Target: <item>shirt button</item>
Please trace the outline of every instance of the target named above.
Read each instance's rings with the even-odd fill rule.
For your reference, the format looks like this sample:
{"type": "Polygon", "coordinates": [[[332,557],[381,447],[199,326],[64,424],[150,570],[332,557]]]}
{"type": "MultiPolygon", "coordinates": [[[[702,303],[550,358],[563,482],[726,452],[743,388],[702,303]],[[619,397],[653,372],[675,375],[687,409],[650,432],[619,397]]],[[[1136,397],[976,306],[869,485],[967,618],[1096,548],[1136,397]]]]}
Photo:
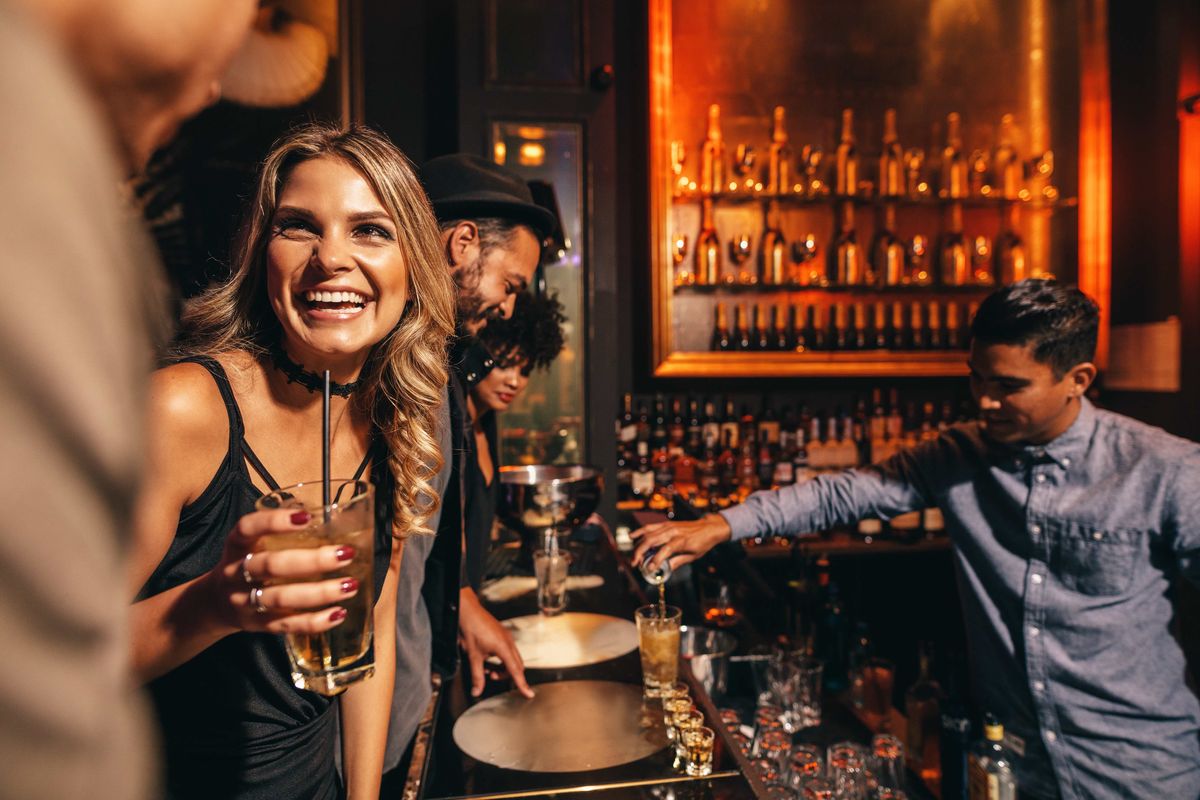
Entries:
{"type": "Polygon", "coordinates": [[[1055,742],[1057,738],[1056,732],[1052,731],[1046,731],[1046,737],[1047,741],[1051,742],[1055,742]]]}
{"type": "Polygon", "coordinates": [[[1103,531],[1095,531],[1093,534],[1093,540],[1099,541],[1103,539],[1104,535],[1103,531]]]}
{"type": "Polygon", "coordinates": [[[1047,479],[1045,474],[1040,473],[1036,475],[1036,482],[1040,484],[1041,483],[1045,483],[1047,479]]]}
{"type": "Polygon", "coordinates": [[[1040,681],[1035,681],[1033,685],[1035,690],[1039,692],[1044,691],[1045,687],[1044,683],[1040,681]]]}
{"type": "Polygon", "coordinates": [[[1062,460],[1062,465],[1065,467],[1069,467],[1071,462],[1070,458],[1064,457],[1062,460]]]}
{"type": "Polygon", "coordinates": [[[1041,526],[1037,524],[1033,524],[1029,526],[1029,532],[1033,535],[1037,535],[1041,533],[1041,526]]]}
{"type": "Polygon", "coordinates": [[[1035,585],[1039,585],[1042,583],[1043,579],[1042,575],[1037,573],[1031,574],[1031,580],[1035,585]]]}
{"type": "Polygon", "coordinates": [[[1029,634],[1033,637],[1037,637],[1040,633],[1040,628],[1030,626],[1029,630],[1029,634]]]}

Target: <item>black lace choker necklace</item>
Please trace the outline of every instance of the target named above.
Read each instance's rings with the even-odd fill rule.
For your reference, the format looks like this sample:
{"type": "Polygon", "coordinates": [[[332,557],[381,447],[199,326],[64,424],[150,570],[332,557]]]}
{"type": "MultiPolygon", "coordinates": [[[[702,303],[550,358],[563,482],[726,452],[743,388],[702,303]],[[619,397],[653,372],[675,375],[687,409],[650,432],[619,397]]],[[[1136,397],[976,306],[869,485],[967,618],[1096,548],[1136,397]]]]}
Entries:
{"type": "MultiPolygon", "coordinates": [[[[307,370],[288,356],[280,344],[276,343],[271,350],[271,355],[274,366],[282,372],[287,378],[289,383],[296,383],[313,393],[321,393],[323,389],[323,377],[314,372],[307,370]]],[[[349,383],[338,383],[331,380],[330,385],[331,394],[343,397],[348,397],[359,388],[361,381],[357,380],[349,383]]]]}

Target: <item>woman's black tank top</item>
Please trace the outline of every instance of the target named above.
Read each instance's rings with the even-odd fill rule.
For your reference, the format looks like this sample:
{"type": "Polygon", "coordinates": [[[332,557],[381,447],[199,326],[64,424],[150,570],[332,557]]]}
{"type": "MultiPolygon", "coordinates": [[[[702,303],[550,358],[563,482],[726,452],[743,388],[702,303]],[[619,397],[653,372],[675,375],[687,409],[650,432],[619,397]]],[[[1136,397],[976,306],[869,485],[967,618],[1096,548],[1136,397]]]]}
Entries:
{"type": "MultiPolygon", "coordinates": [[[[167,762],[167,798],[238,798],[242,800],[275,800],[279,798],[330,800],[344,796],[335,765],[337,715],[330,710],[335,699],[293,687],[282,635],[241,632],[226,637],[148,685],[162,729],[167,762]]],[[[209,485],[197,500],[182,510],[176,534],[164,558],[138,595],[150,597],[206,573],[218,563],[228,534],[241,516],[251,512],[261,493],[251,482],[247,460],[272,490],[279,487],[245,441],[242,417],[222,366],[211,358],[192,358],[212,374],[227,409],[230,435],[228,453],[209,485]]],[[[377,601],[390,561],[392,484],[380,441],[377,437],[358,472],[373,462],[371,479],[376,491],[374,590],[377,601]]]]}

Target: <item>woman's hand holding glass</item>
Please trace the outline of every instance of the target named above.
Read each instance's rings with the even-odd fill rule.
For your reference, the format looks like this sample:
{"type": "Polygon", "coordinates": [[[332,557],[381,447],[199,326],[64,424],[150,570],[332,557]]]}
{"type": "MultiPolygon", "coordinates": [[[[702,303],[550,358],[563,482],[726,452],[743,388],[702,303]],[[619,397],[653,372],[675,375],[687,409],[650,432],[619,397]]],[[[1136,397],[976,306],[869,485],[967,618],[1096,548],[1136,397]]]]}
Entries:
{"type": "Polygon", "coordinates": [[[260,551],[258,545],[264,536],[294,533],[307,527],[312,517],[305,511],[278,510],[253,512],[242,517],[228,536],[220,562],[206,577],[213,608],[223,626],[237,630],[277,633],[322,633],[342,623],[347,613],[338,604],[359,591],[358,580],[342,577],[321,580],[321,576],[346,565],[355,556],[352,546],[335,544],[322,547],[260,551]]]}

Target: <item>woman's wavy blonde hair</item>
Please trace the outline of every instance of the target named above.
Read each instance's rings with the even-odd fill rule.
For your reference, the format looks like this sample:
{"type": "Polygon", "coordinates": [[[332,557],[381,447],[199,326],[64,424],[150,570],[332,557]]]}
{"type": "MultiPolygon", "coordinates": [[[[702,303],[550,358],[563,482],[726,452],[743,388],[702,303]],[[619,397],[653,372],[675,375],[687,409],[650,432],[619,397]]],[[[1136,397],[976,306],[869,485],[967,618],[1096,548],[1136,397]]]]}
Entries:
{"type": "Polygon", "coordinates": [[[397,227],[399,244],[408,270],[409,301],[398,325],[373,349],[359,378],[364,388],[353,396],[356,410],[367,415],[386,442],[395,487],[393,503],[393,532],[397,537],[433,533],[426,523],[440,501],[430,482],[444,464],[437,433],[447,378],[447,341],[454,332],[455,294],[433,211],[410,162],[386,137],[366,127],[343,128],[314,122],[295,129],[274,143],[260,170],[255,193],[234,246],[231,277],[190,302],[183,312],[181,339],[175,353],[213,356],[240,350],[264,357],[282,333],[266,293],[265,254],[281,189],[293,169],[302,162],[321,157],[338,158],[354,168],[369,183],[397,227]]]}

